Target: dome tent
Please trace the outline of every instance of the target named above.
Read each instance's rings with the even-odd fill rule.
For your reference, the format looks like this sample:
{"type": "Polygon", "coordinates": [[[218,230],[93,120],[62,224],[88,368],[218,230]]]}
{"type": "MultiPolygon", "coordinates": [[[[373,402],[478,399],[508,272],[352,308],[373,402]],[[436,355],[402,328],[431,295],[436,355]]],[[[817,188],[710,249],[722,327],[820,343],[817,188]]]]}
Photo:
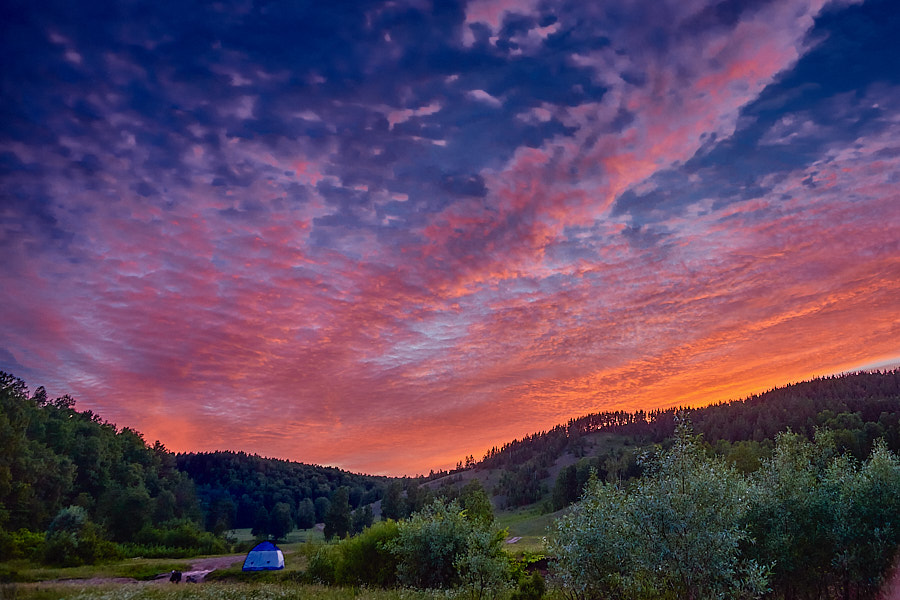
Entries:
{"type": "Polygon", "coordinates": [[[266,541],[259,544],[250,550],[244,562],[242,570],[247,571],[272,570],[284,569],[284,559],[282,551],[271,542],[266,541]]]}

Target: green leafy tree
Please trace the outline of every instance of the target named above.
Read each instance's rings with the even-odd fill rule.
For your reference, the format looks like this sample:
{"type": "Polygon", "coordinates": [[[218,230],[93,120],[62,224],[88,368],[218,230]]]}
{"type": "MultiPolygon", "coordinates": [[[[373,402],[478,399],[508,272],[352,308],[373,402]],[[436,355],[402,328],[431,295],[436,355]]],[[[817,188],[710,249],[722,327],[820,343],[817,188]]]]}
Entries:
{"type": "Polygon", "coordinates": [[[296,524],[299,529],[309,529],[315,526],[316,522],[315,507],[312,500],[307,497],[300,501],[298,504],[296,520],[296,524]]]}
{"type": "Polygon", "coordinates": [[[402,495],[403,490],[401,480],[392,480],[387,487],[381,505],[381,511],[382,519],[387,520],[399,520],[407,516],[402,495]]]}
{"type": "Polygon", "coordinates": [[[60,511],[50,524],[46,534],[44,546],[44,560],[50,564],[69,567],[95,563],[99,560],[115,556],[115,547],[103,538],[100,528],[89,519],[86,511],[80,506],[71,506],[60,511]]]}
{"type": "Polygon", "coordinates": [[[493,507],[481,483],[478,479],[473,479],[460,490],[460,496],[459,500],[465,511],[465,515],[469,520],[473,521],[486,528],[492,527],[494,520],[494,514],[493,507]]]}
{"type": "Polygon", "coordinates": [[[436,499],[432,503],[399,524],[399,534],[392,547],[398,559],[397,576],[401,584],[416,588],[448,588],[463,584],[479,597],[489,590],[496,589],[507,577],[509,563],[502,551],[503,532],[494,531],[480,523],[467,518],[458,502],[436,499]]]}
{"type": "Polygon", "coordinates": [[[585,494],[581,501],[573,505],[570,512],[556,521],[548,539],[548,553],[554,557],[553,572],[561,587],[568,596],[581,600],[608,598],[613,600],[627,598],[636,584],[634,578],[637,567],[635,523],[630,514],[630,499],[625,491],[614,485],[601,483],[595,478],[589,480],[585,494]]]}
{"type": "Polygon", "coordinates": [[[291,515],[291,509],[289,504],[282,502],[275,504],[270,515],[269,528],[268,533],[276,540],[284,539],[293,529],[293,521],[291,515]]]}
{"type": "Polygon", "coordinates": [[[749,539],[744,522],[754,491],[743,477],[720,459],[710,459],[705,456],[699,442],[686,425],[680,425],[673,448],[649,464],[649,473],[636,482],[630,503],[629,513],[636,536],[636,563],[645,587],[665,593],[672,592],[688,600],[698,600],[702,598],[760,596],[766,589],[765,571],[755,563],[741,560],[740,544],[749,539]]]}
{"type": "Polygon", "coordinates": [[[322,496],[315,498],[314,504],[316,519],[316,523],[323,523],[329,510],[330,506],[329,498],[322,496]]]}
{"type": "Polygon", "coordinates": [[[270,519],[269,511],[261,504],[256,511],[251,532],[254,537],[266,537],[269,535],[270,519]]]}
{"type": "Polygon", "coordinates": [[[148,491],[141,485],[122,488],[111,487],[100,500],[100,511],[104,516],[103,523],[113,539],[117,541],[131,541],[135,535],[151,522],[154,506],[148,491]]]}
{"type": "Polygon", "coordinates": [[[345,486],[337,489],[331,498],[329,509],[324,522],[324,534],[327,539],[338,538],[342,538],[348,535],[351,529],[352,523],[352,517],[349,502],[349,490],[345,486]]]}
{"type": "Polygon", "coordinates": [[[374,515],[371,505],[366,505],[353,511],[351,517],[351,534],[355,535],[360,533],[373,524],[374,520],[374,515]]]}
{"type": "Polygon", "coordinates": [[[771,584],[789,598],[801,594],[825,595],[827,589],[827,578],[831,568],[831,543],[827,535],[829,519],[825,499],[821,492],[819,478],[830,453],[821,440],[819,445],[812,444],[802,436],[791,433],[784,433],[778,436],[772,457],[763,461],[761,466],[753,475],[753,480],[760,491],[754,498],[747,517],[749,534],[755,542],[747,547],[747,553],[759,562],[772,564],[771,584]]]}
{"type": "Polygon", "coordinates": [[[335,581],[338,585],[349,585],[354,586],[367,585],[388,588],[396,585],[398,560],[390,548],[393,541],[397,539],[399,532],[398,524],[393,521],[381,521],[371,525],[360,534],[341,541],[336,554],[335,581]]]}
{"type": "Polygon", "coordinates": [[[832,544],[831,566],[835,569],[836,583],[845,599],[876,596],[886,574],[893,563],[900,540],[900,460],[882,443],[878,443],[867,461],[861,465],[849,456],[837,457],[826,469],[823,480],[823,493],[826,499],[830,528],[828,535],[832,544]]]}
{"type": "Polygon", "coordinates": [[[510,579],[510,564],[507,556],[502,547],[507,530],[497,531],[485,526],[483,522],[476,521],[467,536],[465,551],[454,560],[454,566],[459,576],[461,585],[473,600],[478,600],[495,596],[499,591],[505,588],[510,579]]]}
{"type": "Polygon", "coordinates": [[[565,589],[577,598],[601,598],[677,597],[686,599],[759,597],[766,589],[766,569],[741,557],[740,546],[748,537],[744,522],[754,491],[744,478],[721,460],[706,458],[698,440],[683,424],[671,449],[648,461],[646,474],[628,491],[591,479],[585,497],[568,516],[558,521],[550,541],[550,551],[557,556],[555,571],[565,589]]]}

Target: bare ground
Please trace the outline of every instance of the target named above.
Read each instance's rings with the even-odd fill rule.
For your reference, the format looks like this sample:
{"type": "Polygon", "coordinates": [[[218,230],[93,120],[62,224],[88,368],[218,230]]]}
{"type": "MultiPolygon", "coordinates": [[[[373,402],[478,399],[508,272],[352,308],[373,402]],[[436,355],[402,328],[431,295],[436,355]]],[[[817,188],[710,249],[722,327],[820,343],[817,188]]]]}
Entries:
{"type": "MultiPolygon", "coordinates": [[[[242,561],[245,557],[244,553],[232,555],[195,559],[190,562],[190,569],[182,572],[182,583],[186,583],[189,576],[197,583],[202,582],[209,573],[215,570],[228,568],[236,563],[242,561]]],[[[169,583],[170,571],[157,575],[152,581],[144,582],[131,578],[100,578],[49,580],[30,585],[50,585],[67,584],[88,586],[115,583],[169,583]]]]}

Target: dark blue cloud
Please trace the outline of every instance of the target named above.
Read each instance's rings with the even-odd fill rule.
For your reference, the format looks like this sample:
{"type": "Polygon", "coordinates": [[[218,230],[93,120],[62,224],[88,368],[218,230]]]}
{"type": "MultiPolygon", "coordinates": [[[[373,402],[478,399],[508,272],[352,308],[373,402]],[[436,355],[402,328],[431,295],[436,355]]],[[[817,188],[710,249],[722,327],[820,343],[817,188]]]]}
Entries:
{"type": "Polygon", "coordinates": [[[821,158],[828,149],[877,131],[897,113],[889,106],[873,106],[865,96],[872,86],[900,84],[900,70],[886,64],[900,54],[900,38],[893,34],[900,28],[900,13],[890,1],[876,0],[821,14],[809,36],[817,46],[763,91],[757,99],[742,109],[737,130],[726,140],[709,140],[693,158],[674,169],[656,174],[652,180],[656,185],[653,191],[642,193],[627,191],[616,201],[614,214],[629,214],[637,225],[663,220],[681,211],[683,207],[705,198],[715,198],[714,208],[732,202],[765,195],[783,174],[808,166],[821,158]],[[778,144],[775,134],[781,129],[793,134],[788,143],[778,144]]]}

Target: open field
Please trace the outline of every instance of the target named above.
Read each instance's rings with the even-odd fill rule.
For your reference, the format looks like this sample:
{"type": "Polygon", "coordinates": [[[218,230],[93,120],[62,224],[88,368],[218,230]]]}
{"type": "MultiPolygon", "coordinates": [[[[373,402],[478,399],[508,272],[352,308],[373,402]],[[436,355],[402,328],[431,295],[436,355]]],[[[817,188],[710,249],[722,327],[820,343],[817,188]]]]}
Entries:
{"type": "Polygon", "coordinates": [[[462,592],[436,591],[432,592],[405,590],[386,590],[362,588],[340,588],[309,585],[253,583],[223,583],[183,584],[177,585],[171,584],[159,585],[143,582],[127,584],[116,583],[95,585],[85,584],[5,584],[0,587],[0,600],[226,600],[308,600],[312,598],[320,600],[462,600],[469,596],[462,592]]]}
{"type": "Polygon", "coordinates": [[[120,561],[74,567],[50,567],[26,560],[17,560],[0,563],[0,581],[34,582],[59,580],[118,579],[125,578],[137,580],[150,580],[160,574],[174,570],[188,571],[192,563],[199,559],[159,559],[133,558],[120,561]]]}
{"type": "Polygon", "coordinates": [[[511,537],[520,537],[521,539],[514,543],[506,546],[506,550],[513,555],[519,555],[525,552],[536,553],[543,552],[544,548],[543,540],[547,533],[548,528],[565,510],[547,514],[541,514],[537,508],[527,507],[521,509],[497,512],[497,525],[501,528],[507,528],[511,537]]]}

